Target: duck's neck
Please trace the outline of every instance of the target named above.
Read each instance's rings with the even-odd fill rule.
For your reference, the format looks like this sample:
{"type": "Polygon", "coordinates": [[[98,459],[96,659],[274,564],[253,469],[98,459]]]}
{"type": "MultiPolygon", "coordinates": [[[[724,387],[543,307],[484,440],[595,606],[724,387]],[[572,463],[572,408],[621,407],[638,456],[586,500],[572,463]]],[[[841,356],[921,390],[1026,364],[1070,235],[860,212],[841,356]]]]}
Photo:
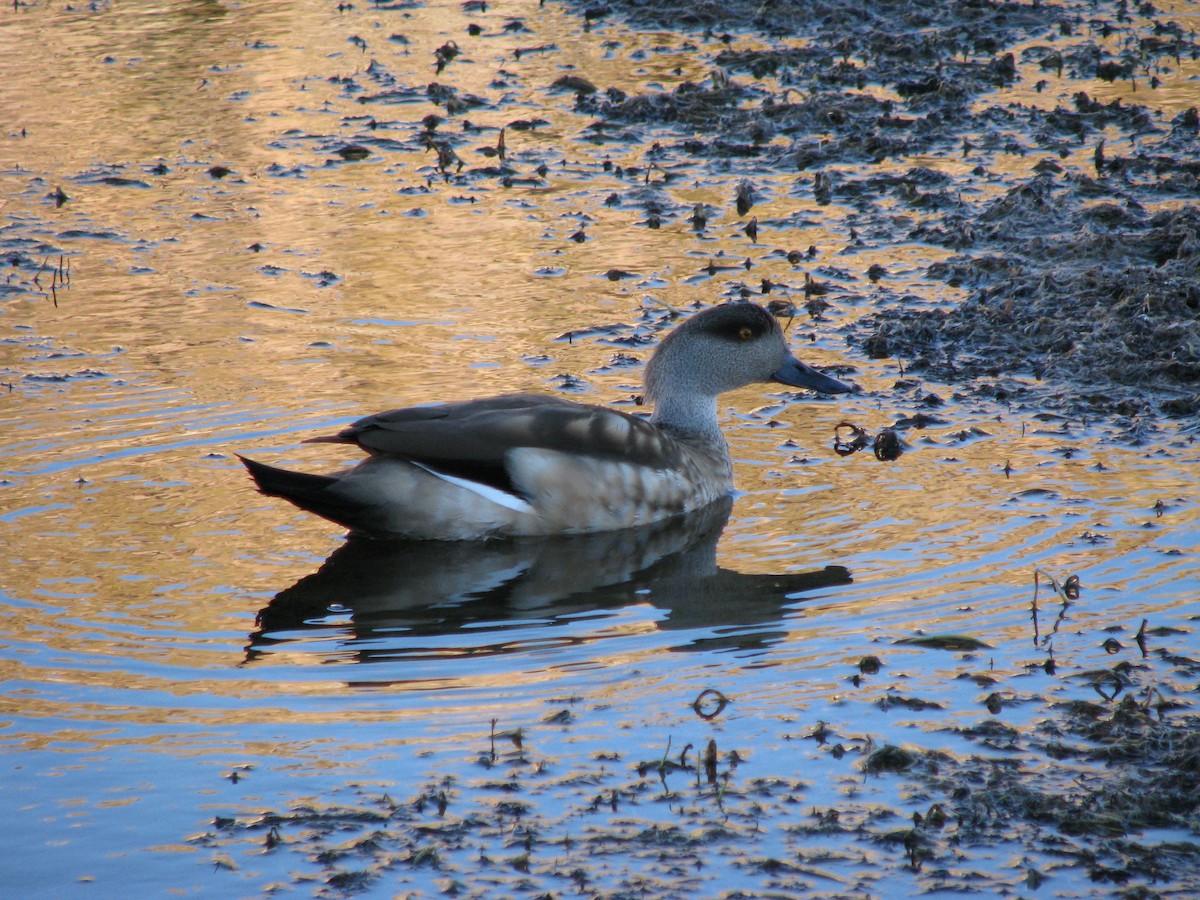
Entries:
{"type": "Polygon", "coordinates": [[[655,407],[650,419],[651,424],[670,431],[679,437],[725,449],[726,444],[717,420],[717,397],[692,394],[670,396],[656,400],[655,407]]]}

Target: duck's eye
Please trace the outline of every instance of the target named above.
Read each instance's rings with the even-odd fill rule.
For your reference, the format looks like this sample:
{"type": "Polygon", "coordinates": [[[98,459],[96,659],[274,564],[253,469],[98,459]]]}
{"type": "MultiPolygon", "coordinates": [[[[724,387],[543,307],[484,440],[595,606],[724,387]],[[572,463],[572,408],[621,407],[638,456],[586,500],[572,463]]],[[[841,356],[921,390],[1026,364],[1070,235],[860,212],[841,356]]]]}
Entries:
{"type": "Polygon", "coordinates": [[[754,335],[753,329],[748,326],[742,326],[738,331],[737,335],[740,341],[745,341],[750,340],[754,335]]]}

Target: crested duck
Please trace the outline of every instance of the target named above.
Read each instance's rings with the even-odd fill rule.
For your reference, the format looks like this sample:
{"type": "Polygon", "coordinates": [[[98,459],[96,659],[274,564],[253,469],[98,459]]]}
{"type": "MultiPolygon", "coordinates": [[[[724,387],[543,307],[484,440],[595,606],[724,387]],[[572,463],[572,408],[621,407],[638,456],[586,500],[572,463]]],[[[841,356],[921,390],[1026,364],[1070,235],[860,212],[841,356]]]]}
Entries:
{"type": "Polygon", "coordinates": [[[645,371],[645,400],[655,408],[648,419],[601,407],[549,396],[521,393],[453,403],[397,409],[360,419],[334,435],[307,440],[356,445],[370,455],[354,468],[332,475],[307,474],[276,468],[238,455],[263,494],[279,497],[359,533],[379,537],[443,540],[592,533],[639,526],[703,508],[732,490],[732,461],[717,419],[717,395],[752,383],[773,382],[831,393],[857,390],[793,357],[776,317],[759,305],[738,301],[710,308],[680,323],[658,346],[645,371]]]}
{"type": "MultiPolygon", "coordinates": [[[[643,527],[582,535],[547,536],[476,542],[409,541],[402,544],[352,536],[337,547],[319,569],[276,594],[258,613],[246,650],[247,661],[326,645],[308,643],[313,636],[328,636],[358,661],[395,660],[437,638],[472,631],[473,639],[436,644],[448,653],[474,656],[523,652],[526,641],[498,639],[497,632],[534,620],[550,627],[633,605],[650,605],[660,611],[652,626],[661,632],[682,632],[677,638],[664,638],[672,650],[752,649],[778,638],[787,607],[806,594],[853,582],[849,571],[841,566],[782,574],[745,574],[718,566],[716,549],[734,500],[728,495],[702,509],[643,527]],[[331,619],[330,604],[336,598],[338,611],[331,619]]],[[[623,636],[623,629],[592,628],[593,637],[623,636]]]]}

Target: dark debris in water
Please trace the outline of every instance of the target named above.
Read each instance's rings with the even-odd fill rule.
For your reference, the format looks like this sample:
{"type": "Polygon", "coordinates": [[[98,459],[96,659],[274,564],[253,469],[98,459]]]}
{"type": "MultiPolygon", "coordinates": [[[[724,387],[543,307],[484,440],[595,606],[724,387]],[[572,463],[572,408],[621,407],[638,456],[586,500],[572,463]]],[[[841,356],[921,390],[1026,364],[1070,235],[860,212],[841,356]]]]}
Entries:
{"type": "MultiPolygon", "coordinates": [[[[1034,843],[1051,837],[1041,833],[1047,825],[1057,829],[1058,853],[1086,867],[1092,880],[1123,882],[1138,878],[1152,882],[1176,880],[1181,869],[1196,872],[1200,845],[1187,840],[1142,843],[1133,836],[1150,829],[1178,829],[1180,837],[1194,833],[1200,802],[1200,724],[1194,713],[1173,719],[1156,710],[1155,704],[1127,694],[1121,701],[1103,705],[1067,704],[1031,729],[1009,730],[1008,759],[972,757],[928,779],[928,786],[949,797],[948,807],[957,822],[959,839],[975,844],[998,840],[1034,843]],[[1077,761],[1106,763],[1111,765],[1079,767],[1077,761]],[[1030,759],[1045,761],[1035,769],[1030,759]]],[[[962,730],[972,740],[991,739],[979,730],[962,730]]]]}
{"type": "Polygon", "coordinates": [[[786,44],[765,49],[726,48],[714,56],[715,71],[708,84],[684,83],[669,93],[647,93],[632,97],[599,91],[580,102],[583,109],[613,121],[702,124],[710,139],[691,138],[684,149],[701,155],[765,157],[801,170],[830,163],[867,162],[924,151],[944,143],[955,126],[967,128],[972,116],[970,101],[979,94],[1011,82],[1016,75],[1014,59],[1002,48],[1028,35],[1048,30],[1067,15],[1060,7],[1005,4],[1003,13],[973,4],[896,4],[864,6],[852,0],[817,2],[693,4],[685,13],[673,4],[642,0],[612,5],[631,21],[676,29],[730,27],[768,39],[803,35],[803,47],[786,44]],[[889,99],[879,99],[863,88],[882,84],[909,102],[903,111],[889,99]],[[792,139],[785,152],[766,146],[779,135],[792,139]],[[746,74],[758,83],[748,86],[731,81],[727,73],[746,74]],[[766,78],[779,89],[770,91],[766,78]]]}
{"type": "Polygon", "coordinates": [[[961,227],[974,232],[973,245],[987,245],[987,255],[958,256],[931,268],[930,274],[951,284],[972,289],[964,301],[950,310],[889,308],[856,327],[861,345],[871,356],[904,358],[907,369],[953,383],[979,379],[996,379],[994,390],[1014,398],[1033,389],[1016,384],[1009,376],[1028,375],[1054,383],[1087,384],[1091,389],[1061,397],[1054,407],[1091,409],[1132,416],[1145,410],[1144,387],[1155,386],[1177,393],[1164,404],[1169,415],[1191,415],[1200,409],[1200,288],[1200,212],[1188,205],[1112,231],[1081,230],[1078,218],[1068,213],[1089,211],[1081,186],[1039,175],[1017,187],[990,209],[1006,206],[1005,214],[989,218],[989,209],[961,227]]]}
{"type": "MultiPolygon", "coordinates": [[[[680,132],[663,154],[719,159],[754,158],[760,172],[812,172],[812,198],[820,205],[839,202],[853,206],[876,244],[913,241],[950,248],[960,255],[931,267],[928,275],[969,293],[955,308],[913,308],[894,302],[846,327],[851,341],[873,358],[895,358],[907,369],[1000,403],[1045,406],[1092,417],[1192,416],[1200,409],[1200,319],[1198,214],[1189,203],[1197,191],[1200,116],[1192,109],[1163,124],[1148,107],[1116,100],[1105,104],[1078,90],[1071,105],[1048,110],[1011,101],[982,107],[988,94],[1023,77],[1011,47],[1032,40],[1019,59],[1065,80],[1135,80],[1200,52],[1193,33],[1146,7],[1111,4],[862,4],[850,1],[694,4],[686,10],[655,0],[610,3],[611,10],[633,24],[701,32],[714,64],[711,77],[637,95],[601,88],[579,99],[578,109],[599,117],[602,128],[645,124],[680,132]],[[920,168],[901,176],[859,174],[847,168],[953,149],[980,162],[965,179],[920,168]],[[994,202],[969,202],[980,186],[1000,183],[986,163],[997,156],[1028,156],[1030,175],[994,202]],[[906,227],[893,225],[882,199],[927,214],[906,227]],[[1093,171],[1085,173],[1058,163],[1082,146],[1093,148],[1093,171]],[[1127,156],[1104,150],[1116,131],[1136,150],[1127,156]],[[1175,207],[1152,215],[1145,206],[1167,199],[1175,207]],[[880,85],[902,98],[902,104],[877,91],[880,85]]],[[[739,193],[739,215],[750,209],[739,193]]]]}
{"type": "MultiPolygon", "coordinates": [[[[940,882],[944,890],[1003,883],[986,874],[961,875],[961,858],[1000,844],[1057,859],[1052,867],[1082,866],[1092,881],[1195,886],[1199,845],[1183,838],[1200,802],[1195,723],[1185,727],[1144,722],[1127,734],[1139,747],[1139,764],[1157,767],[1153,775],[1101,769],[1034,773],[1010,759],[982,756],[958,760],[943,752],[887,745],[871,752],[862,762],[863,773],[872,778],[903,778],[931,799],[925,812],[907,816],[849,799],[832,809],[806,805],[807,784],[787,778],[734,778],[723,764],[712,782],[700,776],[704,764],[648,766],[640,776],[600,766],[567,782],[545,776],[547,769],[529,757],[508,761],[508,785],[473,786],[446,779],[399,803],[386,796],[365,794],[350,804],[226,818],[192,841],[218,855],[248,843],[301,856],[320,872],[325,896],[357,894],[384,880],[389,884],[425,884],[421,871],[463,886],[487,884],[512,896],[537,896],[574,885],[596,896],[625,896],[619,886],[638,883],[648,896],[681,897],[698,888],[697,870],[721,864],[758,876],[789,876],[781,885],[809,896],[841,896],[817,891],[804,875],[812,859],[836,859],[870,884],[880,873],[862,872],[863,842],[878,844],[919,883],[940,882]],[[753,856],[757,835],[766,828],[792,834],[797,851],[787,858],[753,856]],[[1179,828],[1180,840],[1139,839],[1141,831],[1179,828]],[[656,866],[665,853],[674,861],[673,878],[656,866]],[[525,801],[499,800],[497,793],[519,792],[525,801]],[[565,808],[551,795],[565,792],[571,797],[565,808]],[[1147,744],[1165,748],[1147,755],[1147,744]],[[912,826],[896,828],[908,817],[912,826]]],[[[1119,706],[1112,719],[1127,715],[1119,706]]]]}
{"type": "MultiPolygon", "coordinates": [[[[839,735],[842,725],[817,720],[792,733],[764,734],[759,747],[726,747],[710,722],[732,707],[702,704],[725,695],[712,688],[694,698],[695,725],[676,725],[684,734],[661,734],[661,751],[648,759],[627,758],[619,745],[563,764],[538,748],[564,727],[588,729],[593,711],[573,698],[569,722],[557,712],[522,728],[498,731],[494,719],[462,753],[479,765],[402,780],[403,796],[348,784],[343,798],[299,802],[291,808],[220,816],[191,843],[208,850],[216,868],[236,873],[235,852],[255,848],[299,858],[286,864],[296,881],[318,881],[317,897],[434,886],[456,896],[690,897],[735,878],[742,896],[843,897],[889,895],[888,891],[1001,893],[1050,881],[1118,886],[1125,896],[1192,896],[1200,887],[1200,720],[1194,704],[1200,663],[1145,644],[1146,633],[1178,638],[1178,630],[1147,629],[1143,622],[1139,656],[1117,661],[1109,670],[1119,695],[1090,700],[1000,691],[1038,709],[1014,722],[1003,721],[1007,703],[992,705],[973,723],[927,721],[901,744],[866,735],[839,735]],[[780,756],[758,751],[780,742],[794,758],[779,771],[780,756]],[[939,734],[958,740],[953,750],[937,747],[939,734]]],[[[909,649],[886,665],[874,656],[854,664],[854,680],[899,677],[909,649]]],[[[892,688],[887,690],[887,717],[907,717],[935,707],[892,688]]],[[[1059,675],[1095,676],[1086,657],[1061,657],[1059,675]]],[[[1007,676],[979,668],[976,681],[988,690],[1007,676]]],[[[865,689],[842,697],[847,704],[873,703],[865,689]]],[[[790,715],[762,726],[794,728],[790,715]]],[[[848,713],[857,727],[879,719],[848,713]]],[[[1081,679],[1062,677],[1057,684],[1071,690],[1081,679]]]]}
{"type": "Polygon", "coordinates": [[[984,649],[988,649],[992,646],[981,640],[967,635],[951,634],[935,634],[933,635],[920,635],[896,639],[895,643],[915,646],[932,649],[939,649],[957,652],[966,652],[984,649]]]}

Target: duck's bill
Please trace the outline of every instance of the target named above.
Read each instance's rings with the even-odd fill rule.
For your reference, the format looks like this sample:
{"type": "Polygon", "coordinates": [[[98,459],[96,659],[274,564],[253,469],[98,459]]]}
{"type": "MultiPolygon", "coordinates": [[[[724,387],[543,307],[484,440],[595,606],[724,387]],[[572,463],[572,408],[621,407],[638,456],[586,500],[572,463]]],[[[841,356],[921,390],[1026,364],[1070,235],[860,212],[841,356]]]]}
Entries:
{"type": "Polygon", "coordinates": [[[829,394],[838,393],[855,392],[859,390],[858,386],[830,377],[797,359],[793,358],[772,375],[774,380],[789,386],[807,388],[829,394]]]}

